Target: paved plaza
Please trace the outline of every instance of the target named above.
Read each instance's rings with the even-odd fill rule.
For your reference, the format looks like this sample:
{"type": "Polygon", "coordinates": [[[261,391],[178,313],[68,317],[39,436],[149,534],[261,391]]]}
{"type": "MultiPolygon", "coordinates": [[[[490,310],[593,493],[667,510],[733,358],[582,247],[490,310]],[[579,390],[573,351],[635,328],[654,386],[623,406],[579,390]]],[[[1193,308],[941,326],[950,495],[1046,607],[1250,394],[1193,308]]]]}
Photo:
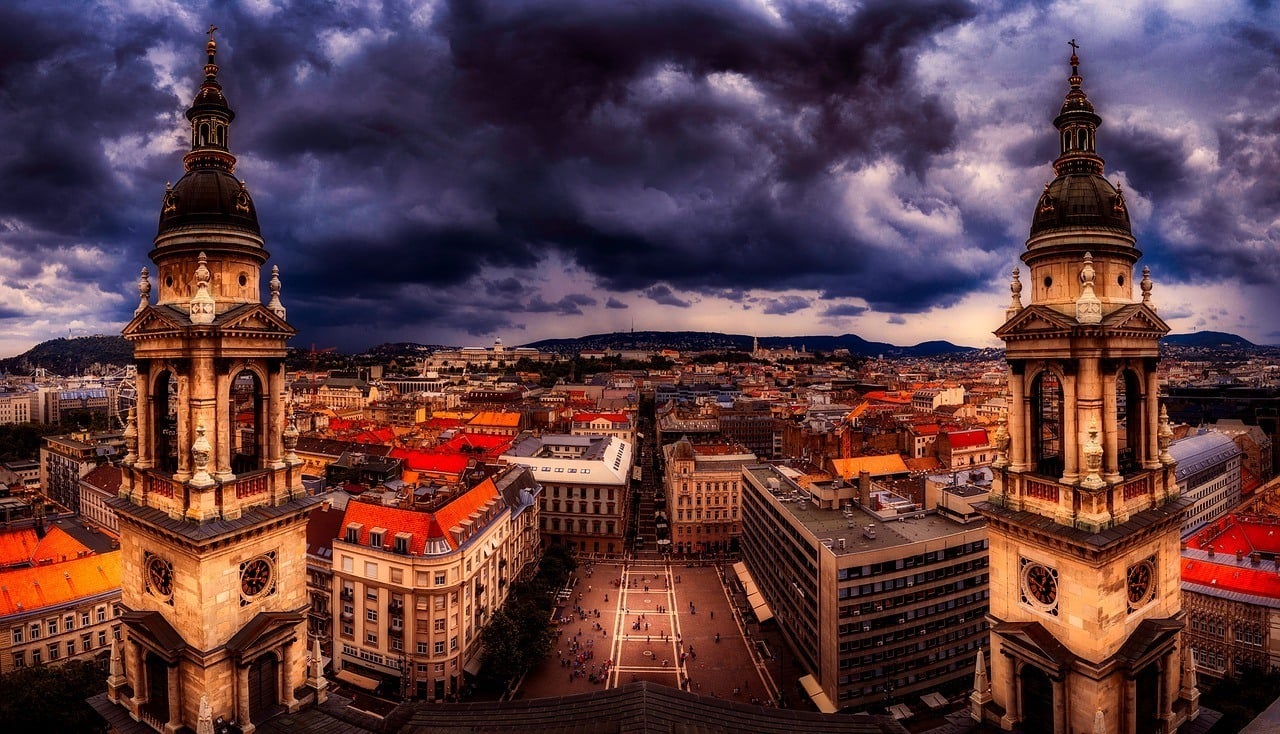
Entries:
{"type": "Polygon", "coordinates": [[[536,698],[582,692],[596,688],[613,688],[637,681],[649,681],[703,695],[771,705],[777,692],[762,663],[754,656],[731,604],[716,566],[689,567],[679,564],[633,562],[584,564],[575,572],[577,582],[559,605],[558,639],[553,642],[551,656],[527,676],[519,690],[520,697],[536,698]]]}

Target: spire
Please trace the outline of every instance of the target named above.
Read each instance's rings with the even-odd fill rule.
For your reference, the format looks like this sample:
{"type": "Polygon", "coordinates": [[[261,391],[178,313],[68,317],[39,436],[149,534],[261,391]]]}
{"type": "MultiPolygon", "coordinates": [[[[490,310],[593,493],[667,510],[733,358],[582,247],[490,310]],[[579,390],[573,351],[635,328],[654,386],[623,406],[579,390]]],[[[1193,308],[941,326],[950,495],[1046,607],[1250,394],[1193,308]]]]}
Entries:
{"type": "Polygon", "coordinates": [[[203,69],[205,76],[186,115],[191,124],[191,150],[184,158],[184,165],[187,171],[202,168],[210,168],[234,172],[236,160],[228,148],[229,126],[235,115],[228,105],[217,77],[219,68],[215,61],[217,45],[213,37],[217,27],[210,24],[206,49],[207,59],[203,69]]]}
{"type": "Polygon", "coordinates": [[[1078,45],[1073,38],[1069,43],[1072,49],[1070,60],[1071,73],[1068,79],[1069,89],[1060,112],[1054,123],[1060,133],[1060,156],[1054,163],[1055,173],[1060,176],[1069,173],[1102,174],[1105,161],[1096,154],[1095,143],[1096,130],[1101,124],[1101,119],[1096,113],[1082,87],[1082,77],[1079,70],[1078,45]]]}

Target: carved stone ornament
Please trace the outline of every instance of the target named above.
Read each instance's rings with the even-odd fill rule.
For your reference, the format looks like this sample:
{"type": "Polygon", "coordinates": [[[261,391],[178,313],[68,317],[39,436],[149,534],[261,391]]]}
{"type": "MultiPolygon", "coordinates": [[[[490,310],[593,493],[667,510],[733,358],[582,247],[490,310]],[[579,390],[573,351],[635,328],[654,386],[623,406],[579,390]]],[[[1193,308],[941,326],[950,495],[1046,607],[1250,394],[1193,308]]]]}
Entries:
{"type": "Polygon", "coordinates": [[[286,452],[285,461],[291,465],[296,464],[301,462],[295,451],[299,440],[299,433],[292,408],[291,406],[289,412],[286,422],[286,426],[282,433],[282,444],[286,452]]]}
{"type": "Polygon", "coordinates": [[[198,259],[198,267],[196,271],[196,291],[190,302],[190,319],[193,324],[209,324],[214,320],[215,302],[209,291],[210,272],[207,266],[207,256],[202,251],[198,259]]]}
{"type": "Polygon", "coordinates": [[[206,694],[202,693],[199,703],[197,724],[196,729],[196,734],[214,734],[214,728],[212,710],[206,694]]]}
{"type": "Polygon", "coordinates": [[[1143,270],[1143,277],[1140,283],[1140,287],[1142,294],[1142,303],[1153,311],[1157,310],[1151,300],[1151,294],[1153,283],[1150,277],[1150,268],[1144,265],[1143,270]]]}
{"type": "Polygon", "coordinates": [[[250,199],[245,181],[240,180],[240,188],[236,195],[235,202],[235,209],[241,213],[247,214],[250,209],[250,199]]]}
{"type": "Polygon", "coordinates": [[[996,468],[1003,468],[1009,466],[1010,462],[1008,456],[1008,452],[1011,442],[1011,437],[1007,429],[1008,413],[1007,408],[1002,408],[1000,414],[994,439],[997,454],[991,465],[996,468]]]}
{"type": "Polygon", "coordinates": [[[162,213],[169,213],[176,211],[178,202],[176,193],[172,188],[170,183],[166,183],[166,190],[162,204],[162,213]]]}
{"type": "Polygon", "coordinates": [[[1050,213],[1054,211],[1055,207],[1054,199],[1049,192],[1050,184],[1046,182],[1039,204],[1039,211],[1042,213],[1050,213]]]}
{"type": "Polygon", "coordinates": [[[1174,464],[1175,461],[1169,452],[1169,448],[1173,441],[1174,434],[1169,423],[1166,405],[1161,406],[1159,425],[1157,436],[1158,446],[1160,451],[1159,458],[1162,463],[1167,466],[1174,464]]]}
{"type": "Polygon", "coordinates": [[[1081,486],[1087,489],[1095,490],[1104,487],[1105,483],[1100,476],[1102,465],[1102,459],[1104,450],[1098,439],[1099,431],[1097,424],[1093,422],[1088,429],[1088,439],[1085,443],[1083,450],[1087,475],[1081,482],[1081,486]]]}
{"type": "Polygon", "coordinates": [[[267,308],[283,320],[286,316],[286,310],[280,299],[281,283],[278,266],[272,266],[272,276],[269,282],[269,287],[271,295],[267,308]]]}
{"type": "Polygon", "coordinates": [[[1101,302],[1095,294],[1093,285],[1095,276],[1091,253],[1085,253],[1084,262],[1080,275],[1082,286],[1082,292],[1076,302],[1076,319],[1079,324],[1095,324],[1100,323],[1102,317],[1101,308],[1101,302]]]}
{"type": "Polygon", "coordinates": [[[142,312],[149,304],[149,299],[152,287],[149,278],[149,272],[147,267],[142,267],[138,284],[139,296],[139,303],[134,313],[135,316],[142,312]]]}
{"type": "Polygon", "coordinates": [[[123,434],[126,450],[126,454],[122,460],[122,463],[127,466],[131,465],[137,460],[138,434],[136,420],[135,407],[129,407],[128,410],[123,434]]]}
{"type": "Polygon", "coordinates": [[[1021,295],[1023,286],[1020,281],[1020,271],[1018,267],[1014,267],[1012,271],[1012,279],[1010,285],[1011,295],[1012,293],[1011,302],[1006,314],[1006,319],[1011,318],[1023,309],[1023,305],[1021,295]]]}
{"type": "Polygon", "coordinates": [[[206,437],[206,429],[203,423],[199,423],[196,429],[196,437],[191,446],[191,456],[195,471],[191,481],[191,485],[202,486],[212,485],[214,481],[208,470],[212,447],[206,437]]]}

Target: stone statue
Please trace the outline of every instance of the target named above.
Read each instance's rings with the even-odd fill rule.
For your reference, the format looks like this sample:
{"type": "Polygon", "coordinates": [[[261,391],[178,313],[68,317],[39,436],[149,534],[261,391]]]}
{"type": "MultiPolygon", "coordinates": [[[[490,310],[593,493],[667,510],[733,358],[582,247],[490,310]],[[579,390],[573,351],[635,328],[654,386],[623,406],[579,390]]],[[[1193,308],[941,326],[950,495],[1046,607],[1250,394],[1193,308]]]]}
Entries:
{"type": "Polygon", "coordinates": [[[138,284],[139,294],[139,303],[134,312],[135,317],[147,308],[152,287],[149,278],[149,271],[147,267],[142,267],[138,284]]]}

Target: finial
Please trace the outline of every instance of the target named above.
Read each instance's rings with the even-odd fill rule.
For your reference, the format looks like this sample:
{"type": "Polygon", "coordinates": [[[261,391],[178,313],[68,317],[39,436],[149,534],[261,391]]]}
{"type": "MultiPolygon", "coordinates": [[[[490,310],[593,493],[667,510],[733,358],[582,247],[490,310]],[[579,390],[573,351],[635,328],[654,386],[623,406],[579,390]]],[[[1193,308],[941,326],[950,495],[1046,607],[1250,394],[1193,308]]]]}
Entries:
{"type": "Polygon", "coordinates": [[[149,298],[151,290],[151,284],[149,280],[149,272],[146,266],[142,267],[138,284],[139,296],[139,303],[134,313],[135,316],[139,314],[149,306],[149,298]]]}
{"type": "Polygon", "coordinates": [[[1092,254],[1087,252],[1084,256],[1084,264],[1079,276],[1082,284],[1082,291],[1076,302],[1076,319],[1079,324],[1095,324],[1100,323],[1102,317],[1101,308],[1101,302],[1095,294],[1093,285],[1095,277],[1095,273],[1092,263],[1092,254]]]}
{"type": "Polygon", "coordinates": [[[207,255],[202,251],[198,258],[198,266],[195,274],[196,282],[196,293],[192,296],[189,307],[190,321],[195,324],[211,324],[214,318],[215,302],[209,291],[210,272],[207,266],[207,255]]]}
{"type": "Polygon", "coordinates": [[[1150,277],[1150,270],[1148,266],[1143,266],[1143,277],[1140,283],[1140,287],[1142,294],[1142,303],[1153,311],[1157,309],[1151,301],[1151,294],[1153,283],[1150,277]]]}
{"type": "Polygon", "coordinates": [[[215,483],[208,470],[212,451],[212,447],[206,436],[206,428],[203,421],[196,426],[196,438],[191,445],[190,451],[194,472],[189,484],[194,487],[206,487],[211,486],[215,483]]]}
{"type": "Polygon", "coordinates": [[[1104,450],[1099,440],[1099,428],[1095,420],[1088,428],[1088,438],[1083,447],[1083,452],[1087,474],[1081,481],[1081,486],[1086,489],[1093,490],[1100,489],[1106,485],[1100,475],[1104,450]]]}
{"type": "Polygon", "coordinates": [[[268,305],[268,309],[282,319],[286,319],[286,310],[280,299],[281,282],[279,276],[279,270],[278,266],[273,265],[272,270],[272,276],[269,282],[269,286],[271,295],[268,305]]]}
{"type": "Polygon", "coordinates": [[[1020,269],[1015,266],[1012,270],[1012,279],[1010,285],[1011,295],[1011,302],[1006,313],[1006,319],[1010,318],[1022,310],[1023,306],[1021,299],[1022,285],[1020,281],[1020,269]]]}
{"type": "Polygon", "coordinates": [[[1173,440],[1174,435],[1168,419],[1167,407],[1162,404],[1160,412],[1159,425],[1157,433],[1157,443],[1160,451],[1159,458],[1162,464],[1169,467],[1173,466],[1176,462],[1170,453],[1169,448],[1173,440]]]}
{"type": "Polygon", "coordinates": [[[218,68],[215,62],[215,57],[217,45],[214,39],[214,34],[218,29],[215,25],[210,24],[208,32],[209,39],[206,45],[207,61],[204,70],[207,78],[210,79],[216,77],[218,68]]]}

